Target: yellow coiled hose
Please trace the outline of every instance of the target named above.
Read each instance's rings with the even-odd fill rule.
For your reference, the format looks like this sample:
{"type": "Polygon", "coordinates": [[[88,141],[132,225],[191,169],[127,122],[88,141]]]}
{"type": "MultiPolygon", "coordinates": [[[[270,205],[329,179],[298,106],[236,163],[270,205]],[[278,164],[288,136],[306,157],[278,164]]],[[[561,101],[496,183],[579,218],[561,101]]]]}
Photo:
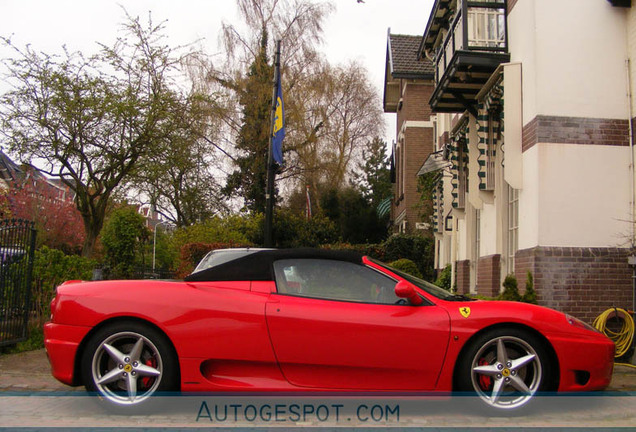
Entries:
{"type": "MultiPolygon", "coordinates": [[[[618,308],[612,308],[605,311],[595,319],[593,326],[598,330],[610,338],[616,345],[615,359],[624,356],[628,352],[631,347],[634,336],[634,321],[630,313],[624,309],[618,308]],[[616,320],[616,316],[623,323],[620,329],[616,331],[608,328],[608,320],[616,320]]],[[[632,364],[623,364],[629,366],[634,367],[632,364]]]]}

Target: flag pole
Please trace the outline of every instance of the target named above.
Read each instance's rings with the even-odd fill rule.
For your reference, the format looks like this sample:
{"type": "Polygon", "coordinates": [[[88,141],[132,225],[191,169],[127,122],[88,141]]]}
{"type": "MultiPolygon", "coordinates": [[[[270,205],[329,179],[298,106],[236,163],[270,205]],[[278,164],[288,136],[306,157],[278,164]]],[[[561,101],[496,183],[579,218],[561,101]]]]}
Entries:
{"type": "Polygon", "coordinates": [[[264,247],[273,247],[272,234],[274,199],[274,184],[276,168],[273,155],[273,144],[274,126],[277,102],[277,93],[280,77],[280,50],[281,40],[276,40],[276,49],[274,61],[274,81],[272,101],[271,116],[268,151],[267,166],[266,206],[265,224],[264,231],[264,247]]]}

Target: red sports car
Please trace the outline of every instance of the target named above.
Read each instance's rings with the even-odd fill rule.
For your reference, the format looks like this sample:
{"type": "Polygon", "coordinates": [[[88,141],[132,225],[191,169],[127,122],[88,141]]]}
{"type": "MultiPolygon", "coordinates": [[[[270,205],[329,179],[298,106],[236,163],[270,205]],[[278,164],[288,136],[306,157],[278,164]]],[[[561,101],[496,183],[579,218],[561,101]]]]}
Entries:
{"type": "Polygon", "coordinates": [[[45,326],[45,343],[55,377],[66,385],[82,385],[112,404],[134,406],[142,403],[154,394],[165,391],[354,392],[387,392],[416,395],[425,392],[472,392],[492,408],[511,409],[523,406],[541,391],[587,391],[603,389],[610,383],[613,366],[614,342],[577,319],[551,309],[517,302],[477,301],[447,292],[435,286],[356,253],[307,249],[284,250],[232,249],[211,252],[184,281],[142,281],[66,282],[59,287],[51,305],[52,319],[45,326]]]}

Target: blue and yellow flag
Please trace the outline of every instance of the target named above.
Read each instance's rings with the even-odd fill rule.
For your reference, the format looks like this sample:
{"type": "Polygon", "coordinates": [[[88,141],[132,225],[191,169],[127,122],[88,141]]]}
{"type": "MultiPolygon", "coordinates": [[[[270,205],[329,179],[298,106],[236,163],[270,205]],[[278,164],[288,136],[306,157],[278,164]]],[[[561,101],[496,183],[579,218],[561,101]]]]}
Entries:
{"type": "Polygon", "coordinates": [[[274,118],[273,131],[272,146],[273,158],[279,165],[283,165],[283,160],[282,143],[285,136],[284,111],[284,107],[280,74],[280,69],[277,76],[276,105],[274,118]]]}

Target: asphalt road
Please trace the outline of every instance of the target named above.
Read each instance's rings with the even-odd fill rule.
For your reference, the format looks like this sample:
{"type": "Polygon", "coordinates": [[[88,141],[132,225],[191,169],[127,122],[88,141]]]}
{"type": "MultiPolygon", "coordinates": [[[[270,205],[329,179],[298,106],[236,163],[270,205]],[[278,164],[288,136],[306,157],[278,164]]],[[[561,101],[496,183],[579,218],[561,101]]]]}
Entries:
{"type": "Polygon", "coordinates": [[[617,428],[636,429],[636,369],[616,365],[609,392],[582,396],[543,397],[528,410],[512,415],[495,414],[484,410],[467,398],[446,399],[385,397],[367,398],[330,398],[253,396],[237,395],[194,395],[162,398],[156,407],[143,413],[115,413],[105,409],[97,398],[87,396],[82,388],[72,388],[58,382],[51,376],[44,350],[0,356],[0,428],[28,427],[33,428],[53,427],[64,428],[180,428],[243,428],[280,427],[295,428],[304,426],[338,428],[362,427],[459,428],[475,427],[484,429],[509,427],[522,428],[617,428]]]}

